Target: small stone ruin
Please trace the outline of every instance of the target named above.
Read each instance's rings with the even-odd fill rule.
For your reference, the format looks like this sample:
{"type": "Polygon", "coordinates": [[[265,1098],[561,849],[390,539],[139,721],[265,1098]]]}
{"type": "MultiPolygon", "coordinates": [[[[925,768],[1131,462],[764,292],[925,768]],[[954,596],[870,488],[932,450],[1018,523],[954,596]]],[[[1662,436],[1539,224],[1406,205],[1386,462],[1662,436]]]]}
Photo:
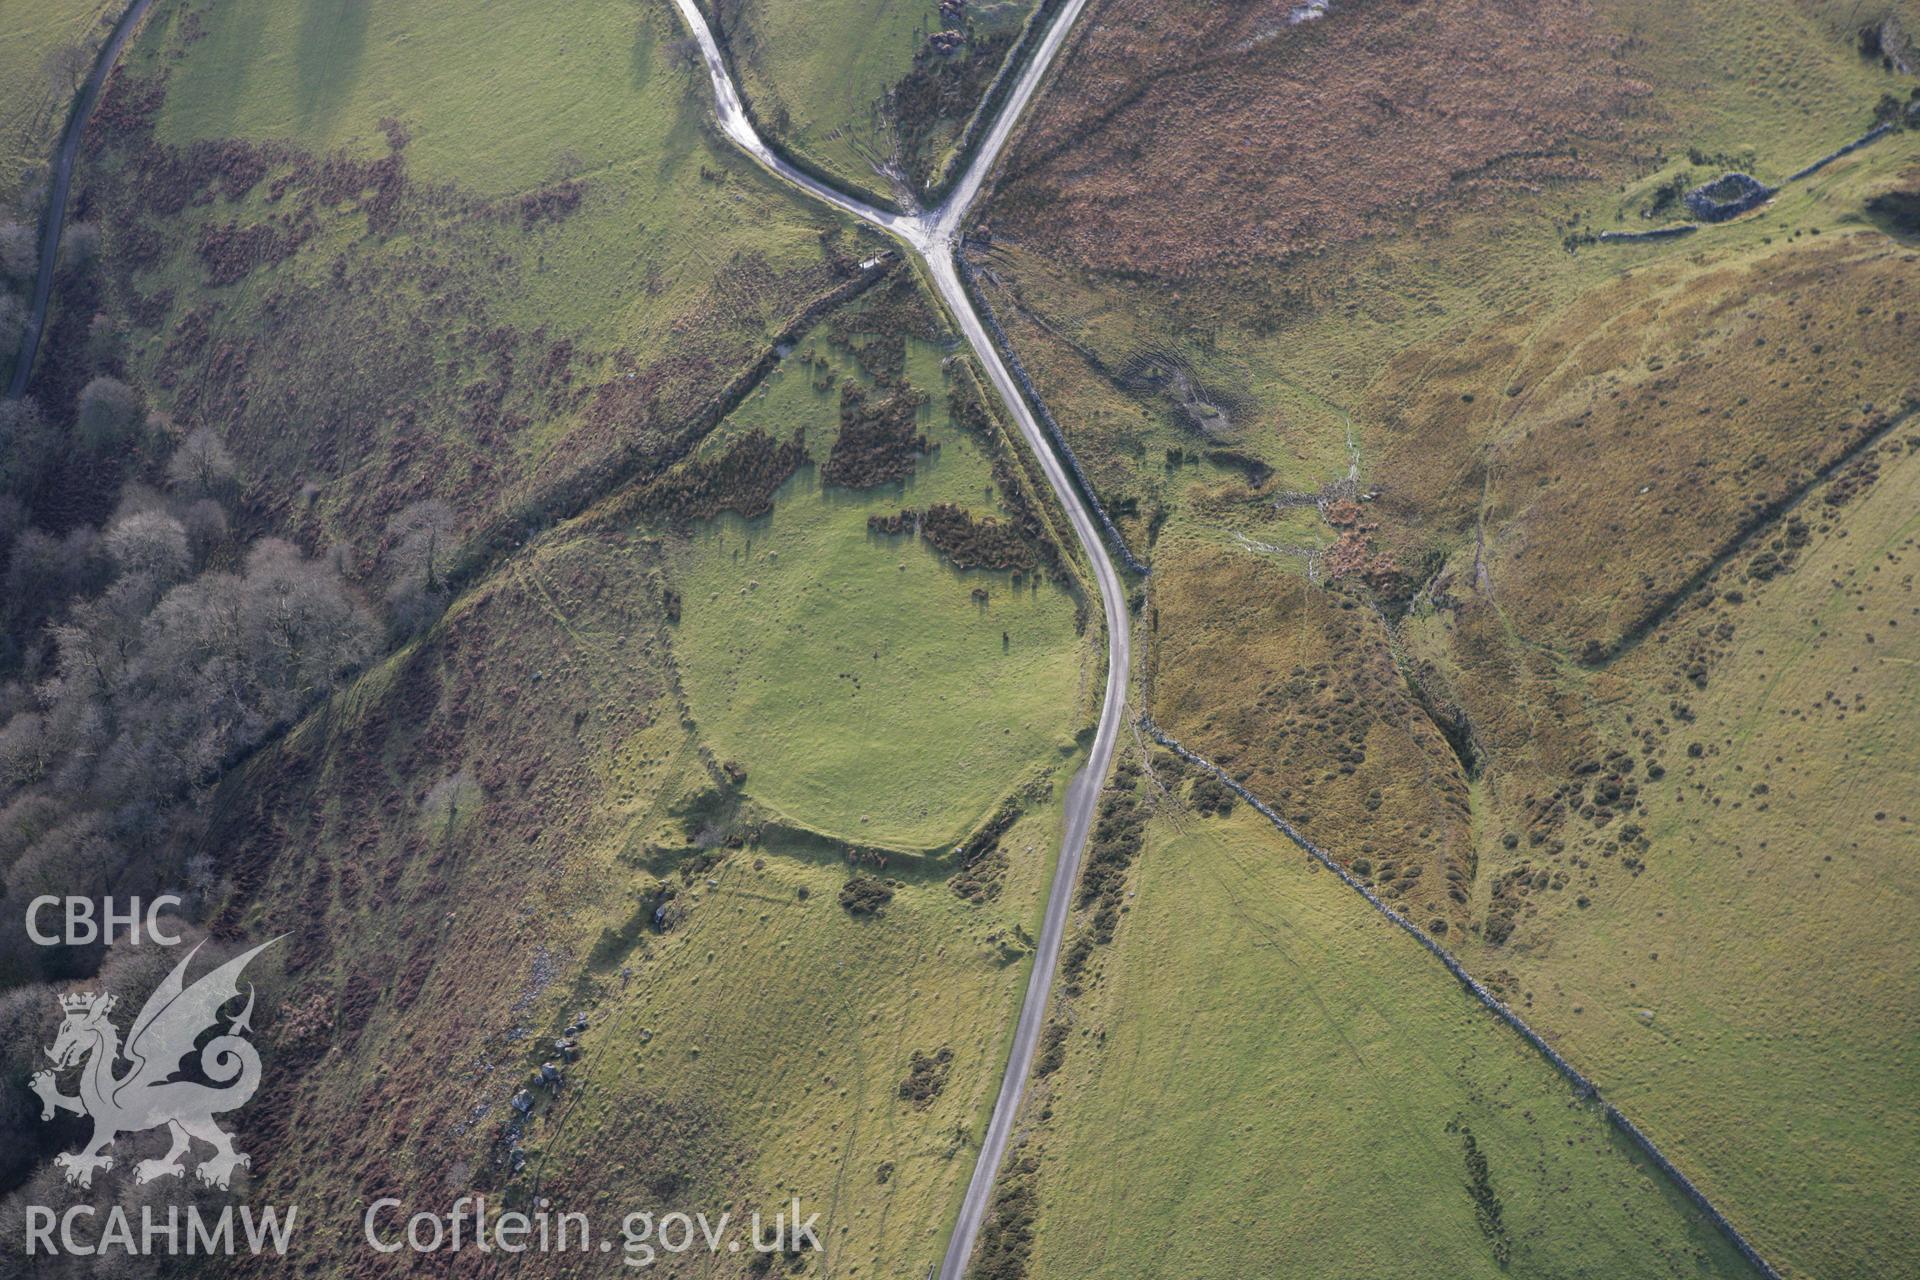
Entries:
{"type": "Polygon", "coordinates": [[[1774,194],[1774,190],[1746,173],[1730,172],[1710,182],[1687,192],[1683,201],[1694,216],[1708,222],[1725,221],[1760,205],[1774,194]]]}

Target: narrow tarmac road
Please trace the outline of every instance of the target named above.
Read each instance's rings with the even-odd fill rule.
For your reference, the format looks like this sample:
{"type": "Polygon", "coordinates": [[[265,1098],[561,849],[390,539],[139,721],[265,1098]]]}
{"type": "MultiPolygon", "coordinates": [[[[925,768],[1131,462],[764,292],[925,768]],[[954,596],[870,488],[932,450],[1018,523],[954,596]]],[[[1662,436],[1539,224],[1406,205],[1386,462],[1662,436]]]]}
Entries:
{"type": "Polygon", "coordinates": [[[1014,379],[962,285],[955,256],[960,226],[1087,1],[1068,0],[1019,78],[951,194],[935,209],[915,215],[880,210],[794,168],[769,147],[753,127],[697,0],[673,0],[702,51],[714,91],[718,121],[726,135],[770,171],[818,199],[892,235],[923,260],[939,294],[1028,443],[1067,514],[1098,583],[1108,637],[1108,670],[1100,719],[1088,763],[1068,786],[1063,837],[1037,948],[998,1096],[939,1274],[942,1280],[961,1280],[987,1210],[997,1172],[1005,1154],[1044,1023],[1072,897],[1100,789],[1109,768],[1122,719],[1130,660],[1130,632],[1121,580],[1094,519],[1014,379]]]}
{"type": "Polygon", "coordinates": [[[42,223],[39,262],[29,314],[20,339],[16,360],[6,392],[7,399],[18,399],[26,389],[45,325],[74,165],[85,124],[94,109],[102,87],[125,44],[152,0],[134,0],[119,20],[83,86],[71,112],[57,152],[51,178],[47,210],[42,223]]]}

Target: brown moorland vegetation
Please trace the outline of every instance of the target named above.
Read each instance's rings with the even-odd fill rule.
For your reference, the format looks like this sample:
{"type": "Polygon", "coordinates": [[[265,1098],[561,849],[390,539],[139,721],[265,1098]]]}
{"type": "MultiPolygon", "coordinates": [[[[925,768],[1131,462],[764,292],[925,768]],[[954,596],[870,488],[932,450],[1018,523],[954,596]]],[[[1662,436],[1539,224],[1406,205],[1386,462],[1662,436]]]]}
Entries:
{"type": "Polygon", "coordinates": [[[1912,83],[1855,48],[1855,27],[1892,7],[1735,0],[1717,7],[1609,1],[1539,7],[1336,3],[1323,19],[1285,28],[1286,6],[1154,6],[1110,0],[1079,35],[970,251],[988,297],[1110,508],[1154,564],[1145,588],[1150,710],[1168,731],[1218,762],[1359,874],[1401,889],[1400,905],[1549,1036],[1711,1194],[1784,1274],[1904,1275],[1914,1254],[1897,1221],[1913,1169],[1898,1145],[1914,959],[1899,925],[1911,898],[1912,706],[1911,503],[1902,524],[1889,480],[1913,474],[1915,260],[1897,193],[1911,189],[1913,135],[1890,133],[1740,219],[1653,249],[1600,243],[1598,229],[1636,230],[1659,196],[1739,168],[1771,184],[1869,128],[1879,99],[1907,100],[1912,83]],[[1223,447],[1273,468],[1271,477],[1199,463],[1223,447]],[[1472,103],[1448,95],[1487,79],[1472,103]]]}
{"type": "Polygon", "coordinates": [[[1619,149],[1651,90],[1620,58],[1580,0],[1464,5],[1433,1],[1369,6],[1354,20],[1288,26],[1286,2],[1241,6],[1108,0],[1083,27],[1059,80],[1015,153],[993,210],[994,229],[1084,268],[1173,279],[1208,275],[1342,244],[1418,219],[1435,201],[1487,203],[1537,186],[1599,176],[1594,152],[1619,149]]]}
{"type": "Polygon", "coordinates": [[[1301,577],[1242,553],[1169,540],[1158,551],[1149,626],[1153,647],[1151,710],[1166,731],[1220,765],[1422,923],[1463,924],[1474,867],[1469,816],[1467,763],[1397,667],[1386,625],[1376,613],[1351,596],[1315,589],[1301,577]]]}
{"type": "Polygon", "coordinates": [[[1881,238],[1854,236],[1823,246],[1788,249],[1700,273],[1642,272],[1595,292],[1543,323],[1410,349],[1383,373],[1362,412],[1378,425],[1378,518],[1415,561],[1441,539],[1456,542],[1484,521],[1486,546],[1476,565],[1477,580],[1527,638],[1596,661],[1642,630],[1717,556],[1731,554],[1821,475],[1855,455],[1920,402],[1920,376],[1912,359],[1920,330],[1920,258],[1881,238]]]}

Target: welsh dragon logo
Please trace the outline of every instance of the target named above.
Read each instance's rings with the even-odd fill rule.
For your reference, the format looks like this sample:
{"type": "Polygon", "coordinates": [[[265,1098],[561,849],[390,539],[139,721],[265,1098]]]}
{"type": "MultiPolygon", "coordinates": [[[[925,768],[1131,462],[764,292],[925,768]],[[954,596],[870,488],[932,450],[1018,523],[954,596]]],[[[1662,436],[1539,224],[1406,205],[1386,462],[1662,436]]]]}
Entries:
{"type": "Polygon", "coordinates": [[[204,1032],[217,1029],[222,1006],[239,997],[238,980],[244,967],[275,938],[204,974],[189,987],[185,971],[200,947],[196,946],[153,991],[135,1020],[124,1047],[108,1016],[117,1002],[114,996],[96,991],[59,997],[66,1017],[47,1055],[56,1065],[33,1076],[30,1086],[43,1102],[43,1121],[62,1109],[94,1120],[92,1136],[79,1152],[55,1157],[69,1183],[90,1187],[94,1171],[111,1171],[114,1161],[108,1152],[119,1135],[167,1126],[172,1146],[162,1158],[141,1160],[134,1171],[137,1183],[186,1174],[183,1162],[196,1139],[215,1150],[195,1171],[200,1183],[227,1189],[234,1170],[251,1163],[213,1119],[246,1105],[257,1089],[261,1075],[260,1057],[247,1038],[254,1003],[251,983],[244,1009],[198,1051],[199,1068],[210,1084],[174,1078],[204,1032]],[[60,1093],[57,1072],[80,1066],[78,1097],[60,1093]],[[114,1073],[121,1060],[131,1065],[122,1075],[114,1073]]]}

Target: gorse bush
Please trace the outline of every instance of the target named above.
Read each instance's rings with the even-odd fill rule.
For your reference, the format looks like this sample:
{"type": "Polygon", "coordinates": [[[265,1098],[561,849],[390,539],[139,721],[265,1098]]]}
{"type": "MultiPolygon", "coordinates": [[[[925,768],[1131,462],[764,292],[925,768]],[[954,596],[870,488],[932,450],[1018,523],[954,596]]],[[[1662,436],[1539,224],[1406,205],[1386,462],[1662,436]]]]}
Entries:
{"type": "Polygon", "coordinates": [[[854,916],[877,914],[893,899],[893,889],[887,882],[876,878],[855,874],[843,885],[839,895],[839,904],[854,916]]]}

